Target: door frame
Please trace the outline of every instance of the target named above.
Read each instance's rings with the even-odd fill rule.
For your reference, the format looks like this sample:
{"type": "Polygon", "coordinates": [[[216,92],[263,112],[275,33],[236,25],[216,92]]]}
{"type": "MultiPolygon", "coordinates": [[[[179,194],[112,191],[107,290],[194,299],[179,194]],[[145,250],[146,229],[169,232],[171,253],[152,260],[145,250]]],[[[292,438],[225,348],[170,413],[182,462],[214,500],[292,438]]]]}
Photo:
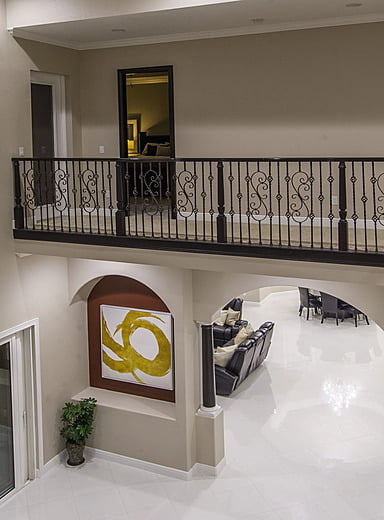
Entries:
{"type": "Polygon", "coordinates": [[[65,77],[61,75],[31,70],[30,75],[30,83],[45,85],[48,85],[52,87],[52,97],[53,119],[54,147],[55,157],[67,157],[67,121],[66,114],[65,91],[65,77]]]}
{"type": "Polygon", "coordinates": [[[39,333],[39,319],[34,319],[0,332],[0,344],[10,342],[11,380],[13,421],[15,488],[1,499],[0,503],[7,499],[24,486],[27,481],[34,480],[42,469],[44,464],[43,451],[42,406],[39,333]]]}
{"type": "Polygon", "coordinates": [[[173,65],[166,65],[162,66],[132,68],[118,69],[118,95],[119,117],[119,133],[120,157],[124,158],[128,157],[127,146],[127,114],[126,73],[150,73],[163,72],[168,74],[168,92],[169,114],[170,155],[171,159],[175,157],[175,132],[174,109],[174,95],[173,72],[173,65]]]}

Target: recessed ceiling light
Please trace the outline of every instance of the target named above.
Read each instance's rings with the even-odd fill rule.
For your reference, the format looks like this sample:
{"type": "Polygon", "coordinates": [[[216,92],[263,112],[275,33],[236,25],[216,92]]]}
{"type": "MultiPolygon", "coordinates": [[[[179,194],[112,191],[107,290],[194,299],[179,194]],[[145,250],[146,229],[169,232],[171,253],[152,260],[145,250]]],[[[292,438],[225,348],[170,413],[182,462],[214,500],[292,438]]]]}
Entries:
{"type": "Polygon", "coordinates": [[[259,18],[254,18],[250,19],[251,22],[255,24],[258,23],[263,23],[265,19],[261,17],[257,17],[259,18]]]}
{"type": "Polygon", "coordinates": [[[110,31],[112,32],[126,32],[126,29],[122,28],[115,28],[110,31]]]}
{"type": "Polygon", "coordinates": [[[344,5],[347,7],[352,7],[350,8],[356,7],[354,8],[358,7],[361,7],[363,4],[359,2],[351,2],[344,5]]]}

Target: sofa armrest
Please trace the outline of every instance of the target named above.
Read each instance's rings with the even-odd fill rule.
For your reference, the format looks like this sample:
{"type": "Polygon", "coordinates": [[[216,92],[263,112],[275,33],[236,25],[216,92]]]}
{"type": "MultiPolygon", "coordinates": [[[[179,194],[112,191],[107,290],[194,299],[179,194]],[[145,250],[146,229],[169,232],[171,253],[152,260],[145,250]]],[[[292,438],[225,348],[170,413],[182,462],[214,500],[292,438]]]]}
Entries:
{"type": "Polygon", "coordinates": [[[238,380],[238,376],[234,374],[225,368],[217,365],[215,365],[215,373],[216,389],[216,393],[220,395],[230,395],[234,389],[238,380]]]}

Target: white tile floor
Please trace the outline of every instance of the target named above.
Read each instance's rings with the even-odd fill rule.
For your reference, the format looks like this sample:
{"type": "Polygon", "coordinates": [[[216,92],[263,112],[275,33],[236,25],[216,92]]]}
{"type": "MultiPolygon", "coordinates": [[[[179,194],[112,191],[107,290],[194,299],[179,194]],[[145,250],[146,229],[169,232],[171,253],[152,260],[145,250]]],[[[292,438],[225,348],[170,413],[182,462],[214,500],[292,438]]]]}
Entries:
{"type": "Polygon", "coordinates": [[[252,374],[230,398],[219,397],[218,402],[225,410],[226,451],[227,465],[217,478],[198,477],[187,482],[116,464],[96,460],[89,462],[82,468],[68,469],[62,466],[53,468],[42,478],[35,481],[0,507],[0,520],[164,520],[184,519],[203,520],[235,519],[270,520],[384,520],[384,512],[384,333],[373,324],[368,326],[361,322],[356,330],[351,319],[338,326],[330,318],[322,326],[318,317],[311,317],[309,321],[297,316],[298,298],[296,292],[272,296],[263,306],[244,304],[244,316],[256,326],[266,319],[272,319],[276,324],[271,350],[266,362],[256,373],[252,374]]]}

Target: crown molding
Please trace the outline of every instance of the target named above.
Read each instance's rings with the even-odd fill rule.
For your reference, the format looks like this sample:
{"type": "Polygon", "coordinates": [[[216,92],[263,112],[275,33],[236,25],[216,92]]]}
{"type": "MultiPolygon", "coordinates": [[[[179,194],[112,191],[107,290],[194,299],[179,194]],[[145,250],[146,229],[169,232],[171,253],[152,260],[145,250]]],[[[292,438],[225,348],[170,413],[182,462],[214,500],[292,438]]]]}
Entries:
{"type": "Polygon", "coordinates": [[[8,29],[9,33],[16,38],[21,38],[68,48],[75,50],[87,50],[155,44],[168,43],[183,41],[231,37],[247,35],[290,31],[352,25],[382,22],[384,21],[384,13],[375,15],[354,16],[324,19],[313,21],[294,22],[277,24],[263,24],[246,27],[223,29],[212,31],[202,31],[186,33],[180,33],[129,38],[119,40],[97,41],[84,43],[71,41],[69,42],[46,37],[44,35],[17,27],[8,29]]]}
{"type": "Polygon", "coordinates": [[[8,28],[9,34],[15,38],[19,38],[38,42],[67,48],[75,50],[82,50],[77,42],[66,42],[46,37],[42,34],[31,32],[27,30],[19,28],[8,28]]]}

